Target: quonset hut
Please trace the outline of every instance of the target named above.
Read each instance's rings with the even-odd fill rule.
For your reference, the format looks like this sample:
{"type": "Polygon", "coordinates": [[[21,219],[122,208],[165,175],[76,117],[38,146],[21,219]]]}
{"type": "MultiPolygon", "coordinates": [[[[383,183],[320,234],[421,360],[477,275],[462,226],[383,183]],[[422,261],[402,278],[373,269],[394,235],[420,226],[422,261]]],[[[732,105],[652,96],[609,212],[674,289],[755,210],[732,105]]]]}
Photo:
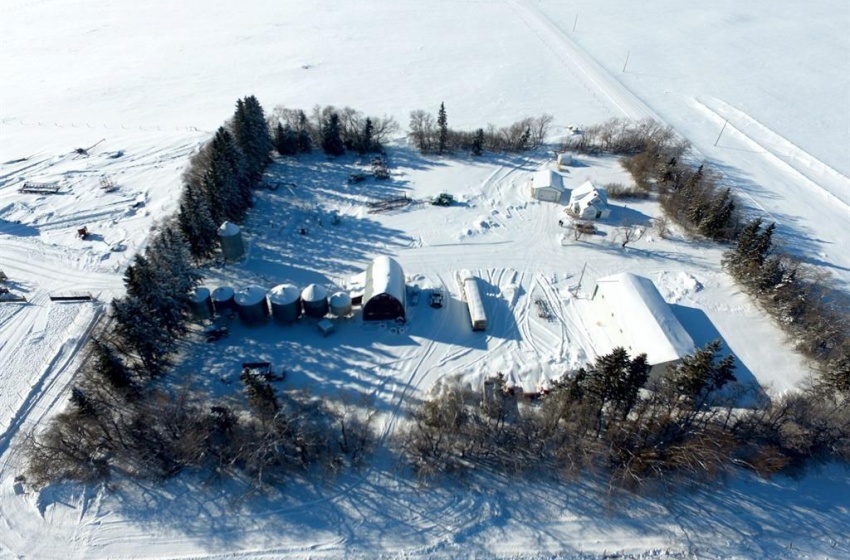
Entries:
{"type": "Polygon", "coordinates": [[[271,306],[271,313],[274,320],[280,323],[287,324],[294,323],[301,315],[301,292],[296,286],[289,284],[282,284],[273,288],[268,295],[268,299],[271,306]]]}
{"type": "Polygon", "coordinates": [[[269,314],[268,302],[266,298],[267,290],[259,286],[251,285],[239,289],[234,296],[234,300],[236,304],[237,311],[242,321],[247,324],[256,324],[264,322],[269,314]]]}
{"type": "Polygon", "coordinates": [[[609,338],[613,347],[621,346],[633,357],[641,353],[647,353],[647,360],[651,367],[650,376],[654,378],[664,373],[669,365],[679,364],[682,358],[696,351],[693,340],[678,320],[652,281],[648,278],[629,273],[620,273],[598,279],[593,293],[592,300],[597,311],[597,315],[609,338]]]}
{"type": "Polygon", "coordinates": [[[218,234],[222,249],[222,254],[226,260],[238,260],[244,253],[244,246],[240,228],[231,222],[226,221],[218,228],[218,234]]]}
{"type": "Polygon", "coordinates": [[[397,261],[387,256],[379,256],[370,264],[365,273],[365,281],[364,292],[362,300],[363,320],[368,321],[393,320],[406,320],[406,290],[403,270],[397,261]]]}
{"type": "Polygon", "coordinates": [[[328,308],[327,289],[317,284],[310,284],[301,292],[301,299],[305,315],[309,317],[318,318],[324,317],[328,312],[328,308]]]}

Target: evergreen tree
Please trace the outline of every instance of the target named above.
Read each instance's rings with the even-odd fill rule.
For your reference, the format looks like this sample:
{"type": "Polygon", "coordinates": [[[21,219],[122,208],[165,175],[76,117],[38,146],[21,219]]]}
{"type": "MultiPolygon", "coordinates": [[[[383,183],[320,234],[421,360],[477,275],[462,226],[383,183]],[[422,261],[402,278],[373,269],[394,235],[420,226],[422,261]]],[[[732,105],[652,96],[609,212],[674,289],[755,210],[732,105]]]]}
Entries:
{"type": "Polygon", "coordinates": [[[474,156],[478,156],[482,155],[483,151],[484,139],[484,130],[480,128],[476,130],[473,140],[472,147],[472,153],[474,156]]]}
{"type": "Polygon", "coordinates": [[[441,102],[437,120],[438,132],[438,154],[442,154],[445,153],[448,147],[448,127],[446,110],[443,102],[441,102]]]}
{"type": "Polygon", "coordinates": [[[720,350],[720,340],[714,340],[691,355],[684,357],[681,362],[666,373],[662,382],[668,389],[672,389],[675,394],[698,406],[702,406],[710,395],[724,387],[727,383],[736,381],[734,359],[733,355],[727,355],[718,361],[717,357],[720,350]]]}
{"type": "Polygon", "coordinates": [[[132,387],[132,378],[129,371],[120,357],[112,346],[98,339],[92,339],[92,369],[99,376],[110,386],[115,389],[124,390],[132,387]]]}
{"type": "Polygon", "coordinates": [[[722,264],[736,279],[748,286],[756,276],[761,264],[754,260],[757,253],[755,247],[757,243],[762,223],[761,218],[755,218],[745,224],[738,236],[735,247],[723,255],[722,264]]]}
{"type": "Polygon", "coordinates": [[[75,386],[72,389],[70,400],[80,415],[85,416],[95,416],[97,410],[93,402],[86,394],[83,390],[75,386]]]}
{"type": "Polygon", "coordinates": [[[279,122],[275,128],[274,145],[277,152],[281,155],[293,155],[297,154],[299,150],[298,143],[298,138],[294,129],[288,124],[284,125],[279,122]]]}
{"type": "Polygon", "coordinates": [[[332,156],[339,156],[345,154],[345,149],[341,134],[341,130],[338,113],[332,111],[327,119],[323,124],[322,129],[322,147],[325,154],[332,156]]]}
{"type": "Polygon", "coordinates": [[[625,419],[637,401],[640,389],[644,386],[648,378],[649,368],[645,354],[640,354],[633,361],[623,347],[617,347],[609,354],[598,357],[595,363],[589,370],[587,374],[586,390],[589,396],[597,402],[599,414],[607,403],[625,419]]]}
{"type": "Polygon", "coordinates": [[[735,205],[731,195],[731,189],[727,188],[720,194],[716,196],[709,206],[705,216],[699,224],[699,231],[704,235],[713,239],[721,239],[726,237],[734,211],[735,205]]]}
{"type": "Polygon", "coordinates": [[[184,187],[179,204],[178,223],[181,231],[189,244],[192,255],[200,259],[208,257],[213,254],[217,246],[218,239],[217,232],[218,227],[210,211],[207,198],[202,190],[196,187],[191,183],[187,183],[184,187]]]}
{"type": "Polygon", "coordinates": [[[310,127],[308,119],[305,113],[301,110],[298,110],[298,117],[297,140],[299,154],[300,153],[310,153],[312,150],[312,141],[310,131],[310,127]]]}
{"type": "Polygon", "coordinates": [[[245,163],[245,172],[250,184],[255,184],[260,180],[267,165],[271,162],[270,153],[273,147],[271,136],[264,112],[256,97],[252,95],[237,101],[236,109],[232,122],[232,126],[236,142],[244,155],[245,163]]]}
{"type": "Polygon", "coordinates": [[[370,152],[374,150],[374,142],[373,137],[374,127],[371,118],[367,117],[365,121],[363,131],[358,143],[358,148],[357,150],[360,155],[370,152]]]}

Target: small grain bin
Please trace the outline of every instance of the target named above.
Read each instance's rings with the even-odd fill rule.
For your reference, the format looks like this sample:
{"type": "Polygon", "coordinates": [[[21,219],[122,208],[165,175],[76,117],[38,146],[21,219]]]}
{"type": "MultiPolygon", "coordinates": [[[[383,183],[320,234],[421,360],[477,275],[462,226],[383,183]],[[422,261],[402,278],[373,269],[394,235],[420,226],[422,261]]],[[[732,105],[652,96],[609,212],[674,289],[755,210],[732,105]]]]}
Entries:
{"type": "Polygon", "coordinates": [[[342,317],[352,314],[352,298],[348,293],[339,291],[335,293],[331,296],[329,301],[330,305],[330,312],[337,317],[342,317]]]}
{"type": "Polygon", "coordinates": [[[211,297],[214,310],[218,315],[235,309],[234,297],[235,293],[232,287],[222,286],[213,290],[211,297]]]}
{"type": "Polygon", "coordinates": [[[242,321],[247,324],[256,324],[265,322],[269,314],[268,302],[266,298],[267,292],[265,288],[255,285],[251,285],[239,289],[235,294],[234,299],[237,311],[242,321]]]}
{"type": "Polygon", "coordinates": [[[222,249],[222,254],[226,260],[238,260],[244,253],[244,246],[241,231],[239,227],[231,222],[226,221],[218,228],[218,234],[222,249]]]}
{"type": "Polygon", "coordinates": [[[320,318],[327,314],[328,310],[327,290],[323,287],[316,284],[310,284],[301,292],[301,298],[305,315],[309,317],[320,318]]]}
{"type": "Polygon", "coordinates": [[[274,320],[280,323],[286,324],[290,324],[296,321],[301,314],[301,292],[296,286],[289,284],[282,284],[275,287],[269,292],[268,297],[271,309],[271,314],[274,320]]]}
{"type": "Polygon", "coordinates": [[[205,287],[196,287],[191,294],[191,300],[190,307],[192,315],[197,319],[202,320],[210,318],[214,310],[211,295],[209,289],[205,287]]]}

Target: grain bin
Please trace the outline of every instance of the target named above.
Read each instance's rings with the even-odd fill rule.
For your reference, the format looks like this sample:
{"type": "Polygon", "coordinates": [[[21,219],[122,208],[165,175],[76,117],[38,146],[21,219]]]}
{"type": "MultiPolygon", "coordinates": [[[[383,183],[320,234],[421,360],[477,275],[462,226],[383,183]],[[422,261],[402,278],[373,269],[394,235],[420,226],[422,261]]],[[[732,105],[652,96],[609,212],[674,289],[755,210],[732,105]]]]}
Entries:
{"type": "Polygon", "coordinates": [[[269,314],[268,302],[266,298],[267,292],[265,288],[254,285],[251,285],[241,288],[235,293],[234,300],[236,308],[241,320],[247,324],[256,324],[265,322],[269,314]]]}
{"type": "Polygon", "coordinates": [[[286,324],[290,324],[296,321],[301,314],[301,292],[296,286],[289,284],[282,284],[273,288],[268,294],[268,298],[271,308],[271,314],[274,320],[280,323],[286,324]]]}
{"type": "Polygon", "coordinates": [[[305,315],[309,317],[320,318],[327,314],[328,310],[327,290],[323,287],[316,284],[310,284],[301,292],[301,298],[305,315]]]}
{"type": "Polygon", "coordinates": [[[209,288],[204,287],[197,287],[192,291],[190,306],[191,312],[194,318],[201,320],[210,318],[213,312],[213,305],[209,288]]]}
{"type": "Polygon", "coordinates": [[[348,293],[339,291],[333,294],[330,298],[330,312],[337,317],[343,317],[352,314],[352,299],[348,293]]]}
{"type": "Polygon", "coordinates": [[[226,260],[238,260],[244,253],[244,246],[241,231],[239,227],[231,222],[226,221],[218,228],[218,234],[220,241],[223,255],[226,260]]]}
{"type": "Polygon", "coordinates": [[[234,297],[235,293],[232,287],[223,286],[214,289],[211,295],[214,311],[218,314],[226,313],[235,309],[234,297]]]}

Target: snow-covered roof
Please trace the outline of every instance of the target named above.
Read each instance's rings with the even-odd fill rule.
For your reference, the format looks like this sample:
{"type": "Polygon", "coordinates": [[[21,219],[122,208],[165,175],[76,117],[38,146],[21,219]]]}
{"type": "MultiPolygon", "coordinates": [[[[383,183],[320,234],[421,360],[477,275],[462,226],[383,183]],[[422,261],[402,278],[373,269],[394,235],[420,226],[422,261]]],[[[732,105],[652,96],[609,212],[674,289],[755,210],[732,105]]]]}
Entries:
{"type": "Polygon", "coordinates": [[[603,203],[607,204],[607,189],[601,186],[596,185],[590,181],[587,181],[572,191],[570,197],[570,203],[581,202],[586,199],[590,200],[597,196],[603,203]]]}
{"type": "Polygon", "coordinates": [[[541,169],[534,173],[532,177],[532,189],[548,188],[547,187],[559,190],[563,190],[563,179],[561,175],[550,169],[541,169]]]}
{"type": "Polygon", "coordinates": [[[318,302],[327,298],[327,289],[322,286],[315,284],[309,284],[301,293],[301,297],[304,302],[318,302]]]}
{"type": "Polygon", "coordinates": [[[634,356],[640,353],[646,353],[649,363],[653,365],[674,361],[694,352],[695,348],[694,342],[673,313],[652,281],[648,278],[629,273],[620,273],[597,280],[597,291],[594,297],[595,301],[604,301],[607,311],[606,318],[613,316],[619,330],[626,341],[630,355],[634,356]]]}
{"type": "Polygon", "coordinates": [[[379,256],[372,262],[366,275],[366,283],[364,295],[364,304],[375,295],[385,293],[390,295],[401,302],[405,302],[405,280],[403,270],[398,262],[387,256],[379,256]]]}
{"type": "Polygon", "coordinates": [[[236,235],[240,233],[240,228],[235,224],[226,220],[218,229],[218,235],[223,236],[231,236],[236,235]]]}
{"type": "Polygon", "coordinates": [[[268,296],[271,303],[278,305],[288,305],[298,300],[302,292],[296,286],[289,284],[282,284],[277,286],[276,286],[269,291],[268,296]]]}
{"type": "Polygon", "coordinates": [[[240,288],[235,294],[234,301],[241,306],[249,306],[258,304],[265,298],[268,291],[263,287],[255,285],[251,285],[240,288]]]}

